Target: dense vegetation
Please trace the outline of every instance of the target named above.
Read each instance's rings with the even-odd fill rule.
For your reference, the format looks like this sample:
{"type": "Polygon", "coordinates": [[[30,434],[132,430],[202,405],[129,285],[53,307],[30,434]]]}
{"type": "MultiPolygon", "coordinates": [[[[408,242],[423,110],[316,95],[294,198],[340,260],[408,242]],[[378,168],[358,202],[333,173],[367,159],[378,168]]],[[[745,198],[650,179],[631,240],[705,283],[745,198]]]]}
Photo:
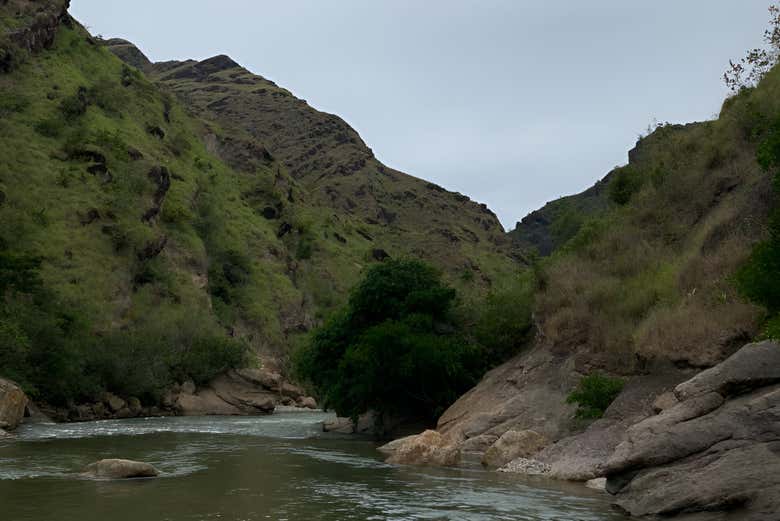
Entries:
{"type": "Polygon", "coordinates": [[[39,400],[76,403],[105,389],[153,402],[167,384],[189,378],[202,382],[226,367],[265,360],[284,373],[290,346],[343,302],[362,271],[386,256],[429,256],[467,302],[479,302],[516,270],[494,214],[465,197],[380,165],[356,133],[337,117],[317,112],[282,88],[247,71],[225,57],[155,67],[144,59],[126,65],[111,52],[109,43],[93,37],[64,12],[64,0],[0,2],[0,232],[5,263],[18,273],[25,264],[38,286],[3,289],[2,375],[19,379],[39,400]],[[209,109],[227,100],[238,100],[224,118],[209,109]],[[49,357],[53,365],[44,371],[37,360],[49,357]],[[327,161],[310,161],[310,151],[327,157],[327,161]],[[286,140],[287,132],[300,132],[301,139],[286,140]]]}
{"type": "Polygon", "coordinates": [[[296,356],[299,375],[310,382],[322,397],[325,406],[333,408],[340,414],[355,417],[368,410],[376,411],[380,420],[387,414],[418,416],[429,420],[434,418],[461,393],[474,384],[484,368],[482,353],[467,341],[453,314],[455,291],[442,282],[440,274],[428,265],[416,260],[390,260],[371,268],[353,291],[346,306],[314,334],[311,342],[303,346],[296,356]]]}
{"type": "Polygon", "coordinates": [[[774,209],[769,218],[769,237],[756,246],[747,262],[737,271],[736,279],[740,288],[747,297],[766,308],[767,314],[763,332],[764,337],[780,339],[780,119],[778,119],[764,132],[764,136],[758,148],[757,157],[759,163],[767,173],[773,175],[774,201],[774,209]]]}
{"type": "Polygon", "coordinates": [[[188,321],[171,324],[152,323],[126,331],[117,331],[105,336],[92,336],[88,318],[66,305],[54,294],[45,288],[39,274],[41,259],[14,253],[4,246],[0,252],[0,359],[3,375],[20,383],[31,396],[56,404],[64,404],[71,400],[94,400],[106,388],[126,396],[135,396],[147,403],[156,404],[165,390],[174,383],[190,379],[202,384],[226,369],[244,366],[247,362],[247,347],[244,343],[227,337],[207,317],[195,316],[188,321]]]}

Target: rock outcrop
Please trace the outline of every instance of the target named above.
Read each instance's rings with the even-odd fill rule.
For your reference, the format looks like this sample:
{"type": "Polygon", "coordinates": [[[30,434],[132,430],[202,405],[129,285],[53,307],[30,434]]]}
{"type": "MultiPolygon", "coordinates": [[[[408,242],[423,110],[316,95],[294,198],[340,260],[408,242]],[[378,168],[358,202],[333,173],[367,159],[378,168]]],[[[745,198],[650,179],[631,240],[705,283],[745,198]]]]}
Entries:
{"type": "MultiPolygon", "coordinates": [[[[659,396],[672,390],[677,384],[692,374],[671,368],[658,375],[628,377],[622,393],[608,409],[603,417],[584,430],[574,419],[575,407],[566,403],[566,397],[584,375],[592,371],[597,362],[588,355],[574,354],[557,354],[547,347],[538,345],[487,374],[479,384],[454,403],[439,419],[437,430],[453,439],[461,440],[458,445],[463,463],[483,461],[487,451],[502,436],[511,431],[534,431],[551,442],[535,454],[519,453],[513,457],[531,457],[551,469],[555,478],[583,481],[603,476],[603,464],[624,437],[628,427],[654,413],[654,403],[659,396]]],[[[497,460],[493,466],[503,466],[508,462],[497,460]]],[[[523,469],[525,465],[514,465],[514,469],[523,469]]]]}
{"type": "Polygon", "coordinates": [[[273,412],[277,405],[294,406],[303,408],[316,409],[317,405],[313,398],[305,395],[304,391],[299,387],[284,381],[278,373],[262,369],[242,369],[229,371],[217,377],[206,386],[198,389],[190,382],[175,389],[165,398],[165,405],[180,415],[240,415],[267,414],[273,412]]]}
{"type": "Polygon", "coordinates": [[[498,468],[503,466],[513,460],[520,457],[527,458],[535,454],[545,447],[549,442],[545,437],[534,431],[528,430],[519,431],[515,430],[510,430],[505,433],[492,444],[486,451],[482,459],[482,464],[489,468],[498,468]]]}
{"type": "Polygon", "coordinates": [[[149,478],[159,476],[159,471],[153,466],[147,463],[121,459],[104,459],[87,466],[82,473],[83,476],[99,479],[118,479],[149,478]]]}
{"type": "Polygon", "coordinates": [[[28,399],[26,395],[19,386],[12,381],[0,378],[0,429],[7,430],[12,430],[18,427],[23,420],[28,399]]]}
{"type": "Polygon", "coordinates": [[[459,452],[455,441],[433,430],[427,430],[420,434],[404,437],[382,446],[378,450],[387,456],[387,462],[397,464],[431,465],[438,466],[453,466],[459,464],[459,452]]]}
{"type": "Polygon", "coordinates": [[[623,441],[606,462],[607,490],[615,496],[618,505],[634,516],[663,516],[693,514],[699,512],[719,512],[744,513],[751,520],[776,520],[780,507],[780,345],[773,342],[763,342],[746,346],[724,362],[699,374],[675,388],[674,393],[679,403],[631,427],[623,441]]]}

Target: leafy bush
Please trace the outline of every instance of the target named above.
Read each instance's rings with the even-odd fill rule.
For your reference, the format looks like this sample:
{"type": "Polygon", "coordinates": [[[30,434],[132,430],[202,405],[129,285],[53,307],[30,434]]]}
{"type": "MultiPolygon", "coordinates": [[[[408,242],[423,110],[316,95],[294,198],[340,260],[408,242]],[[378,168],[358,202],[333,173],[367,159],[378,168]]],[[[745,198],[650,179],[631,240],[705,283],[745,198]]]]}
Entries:
{"type": "Polygon", "coordinates": [[[518,352],[520,348],[528,341],[533,329],[532,317],[534,300],[534,293],[537,286],[537,279],[531,271],[523,274],[513,281],[500,289],[489,294],[482,305],[482,309],[475,327],[475,335],[477,340],[487,351],[490,359],[498,363],[506,360],[518,352]]]}
{"type": "Polygon", "coordinates": [[[604,413],[609,406],[620,393],[624,386],[624,382],[617,378],[612,378],[595,373],[582,378],[579,383],[577,388],[568,395],[566,403],[576,403],[578,407],[576,414],[576,418],[587,419],[594,419],[602,417],[604,413]]]}
{"type": "Polygon", "coordinates": [[[60,111],[65,119],[68,121],[74,120],[85,114],[89,104],[88,89],[82,86],[77,89],[77,92],[63,99],[60,105],[60,111]]]}
{"type": "Polygon", "coordinates": [[[97,376],[100,386],[124,396],[135,396],[147,403],[157,403],[165,390],[175,383],[190,379],[201,386],[218,374],[228,369],[246,366],[249,349],[245,343],[228,337],[207,325],[211,322],[207,317],[193,317],[189,319],[183,319],[167,326],[160,323],[141,325],[126,331],[116,332],[94,342],[88,357],[88,365],[92,373],[97,376]]]}
{"type": "Polygon", "coordinates": [[[778,327],[780,320],[780,121],[777,121],[769,130],[757,149],[757,161],[765,171],[774,173],[775,208],[769,220],[769,238],[755,247],[748,261],[736,274],[736,281],[743,294],[754,302],[763,306],[768,310],[769,318],[765,334],[772,338],[780,337],[778,327]]]}
{"type": "Polygon", "coordinates": [[[639,172],[629,165],[615,170],[614,177],[609,185],[608,192],[610,200],[619,205],[625,205],[630,201],[634,194],[638,192],[642,187],[642,178],[639,172]]]}
{"type": "Polygon", "coordinates": [[[388,260],[371,268],[353,291],[347,306],[316,331],[310,341],[295,353],[295,366],[298,374],[312,384],[326,406],[334,408],[339,414],[354,417],[370,409],[377,411],[380,421],[385,413],[415,415],[432,420],[462,392],[475,383],[484,368],[481,350],[465,342],[449,316],[456,292],[441,282],[439,273],[429,266],[417,260],[388,260]]]}

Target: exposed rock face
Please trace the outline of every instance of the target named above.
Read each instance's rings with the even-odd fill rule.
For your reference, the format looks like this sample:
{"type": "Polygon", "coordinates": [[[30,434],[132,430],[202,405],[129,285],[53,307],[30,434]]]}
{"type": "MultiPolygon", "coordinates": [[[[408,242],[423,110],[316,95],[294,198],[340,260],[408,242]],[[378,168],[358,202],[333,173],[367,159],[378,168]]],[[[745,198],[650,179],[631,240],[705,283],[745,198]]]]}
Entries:
{"type": "Polygon", "coordinates": [[[422,433],[395,440],[379,448],[379,450],[388,456],[387,462],[397,464],[448,466],[458,465],[460,457],[459,452],[453,440],[433,430],[428,430],[422,433]]]}
{"type": "Polygon", "coordinates": [[[187,382],[166,398],[166,405],[180,415],[242,415],[265,414],[272,413],[277,405],[289,405],[312,409],[317,409],[317,403],[313,398],[306,396],[301,388],[283,380],[280,374],[263,369],[241,369],[229,371],[217,377],[205,387],[197,389],[192,382],[187,382]]]}
{"type": "Polygon", "coordinates": [[[28,402],[28,398],[19,386],[9,380],[0,378],[0,429],[11,430],[15,429],[22,421],[24,417],[25,408],[28,402]]]}
{"type": "Polygon", "coordinates": [[[527,458],[538,452],[549,443],[545,437],[534,431],[528,430],[521,431],[511,430],[505,433],[492,444],[486,451],[482,459],[483,465],[490,468],[496,468],[501,467],[513,460],[519,457],[527,458]]]}
{"type": "Polygon", "coordinates": [[[208,387],[197,390],[191,382],[185,383],[178,394],[168,398],[170,404],[177,413],[185,416],[200,415],[230,415],[263,414],[272,412],[275,408],[275,395],[270,391],[243,377],[237,371],[231,371],[214,379],[208,387]]]}
{"type": "Polygon", "coordinates": [[[149,464],[135,461],[119,459],[105,459],[89,465],[83,470],[83,475],[99,479],[119,479],[146,478],[157,477],[160,473],[155,467],[149,464]]]}
{"type": "Polygon", "coordinates": [[[780,345],[772,341],[746,346],[722,363],[677,386],[674,392],[681,402],[631,427],[624,442],[619,445],[606,464],[607,490],[616,495],[617,503],[633,516],[670,515],[714,511],[744,513],[752,520],[776,520],[780,507],[780,345]]]}
{"type": "MultiPolygon", "coordinates": [[[[15,17],[21,22],[20,26],[8,33],[9,40],[18,47],[29,53],[34,53],[50,47],[53,44],[58,27],[63,23],[71,23],[67,10],[70,4],[70,0],[52,0],[45,2],[35,2],[29,1],[17,2],[15,17]]],[[[0,72],[9,72],[11,67],[6,68],[2,67],[4,61],[0,59],[0,72]]],[[[4,49],[0,49],[0,55],[3,54],[4,49]]],[[[0,7],[5,3],[0,2],[0,7]]]]}
{"type": "Polygon", "coordinates": [[[530,351],[520,355],[486,374],[480,383],[454,403],[439,419],[437,429],[444,434],[460,436],[467,439],[486,434],[498,437],[510,430],[533,430],[554,441],[569,433],[575,407],[565,404],[567,394],[576,384],[578,380],[573,359],[556,355],[541,347],[535,347],[530,351]]]}

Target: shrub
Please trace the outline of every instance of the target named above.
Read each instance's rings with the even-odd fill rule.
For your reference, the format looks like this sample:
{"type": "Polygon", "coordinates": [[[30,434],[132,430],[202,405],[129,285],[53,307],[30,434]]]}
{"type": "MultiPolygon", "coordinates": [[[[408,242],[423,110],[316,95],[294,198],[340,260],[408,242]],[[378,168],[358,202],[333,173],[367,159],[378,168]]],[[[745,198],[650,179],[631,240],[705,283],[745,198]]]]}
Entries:
{"type": "Polygon", "coordinates": [[[65,124],[62,118],[53,117],[37,122],[34,126],[35,131],[44,137],[55,138],[61,136],[65,126],[65,124]]]}
{"type": "Polygon", "coordinates": [[[582,419],[596,419],[602,417],[604,413],[609,406],[620,393],[624,386],[624,382],[617,378],[613,378],[594,373],[581,379],[576,389],[569,394],[566,401],[568,403],[576,403],[578,406],[576,417],[582,419]]]}
{"type": "Polygon", "coordinates": [[[536,281],[533,273],[524,273],[515,280],[488,295],[483,305],[475,327],[475,335],[478,342],[487,349],[490,359],[498,363],[506,360],[518,352],[520,348],[529,340],[533,327],[532,315],[534,301],[533,297],[536,286],[536,281]]]}
{"type": "Polygon", "coordinates": [[[610,183],[608,188],[608,192],[610,200],[617,204],[622,206],[627,204],[631,199],[642,187],[642,178],[639,172],[629,165],[615,170],[614,177],[610,183]]]}
{"type": "Polygon", "coordinates": [[[62,100],[59,109],[66,121],[71,121],[76,119],[85,114],[89,105],[88,94],[88,90],[86,87],[80,86],[75,94],[69,96],[62,100]]]}
{"type": "Polygon", "coordinates": [[[481,351],[463,340],[449,316],[456,292],[441,282],[439,273],[429,266],[417,260],[389,260],[370,268],[362,280],[354,289],[346,306],[315,332],[309,342],[295,352],[294,362],[297,373],[312,384],[325,406],[334,408],[339,414],[354,417],[370,409],[375,410],[380,423],[384,413],[418,416],[431,421],[462,392],[475,383],[483,368],[481,351]]]}

